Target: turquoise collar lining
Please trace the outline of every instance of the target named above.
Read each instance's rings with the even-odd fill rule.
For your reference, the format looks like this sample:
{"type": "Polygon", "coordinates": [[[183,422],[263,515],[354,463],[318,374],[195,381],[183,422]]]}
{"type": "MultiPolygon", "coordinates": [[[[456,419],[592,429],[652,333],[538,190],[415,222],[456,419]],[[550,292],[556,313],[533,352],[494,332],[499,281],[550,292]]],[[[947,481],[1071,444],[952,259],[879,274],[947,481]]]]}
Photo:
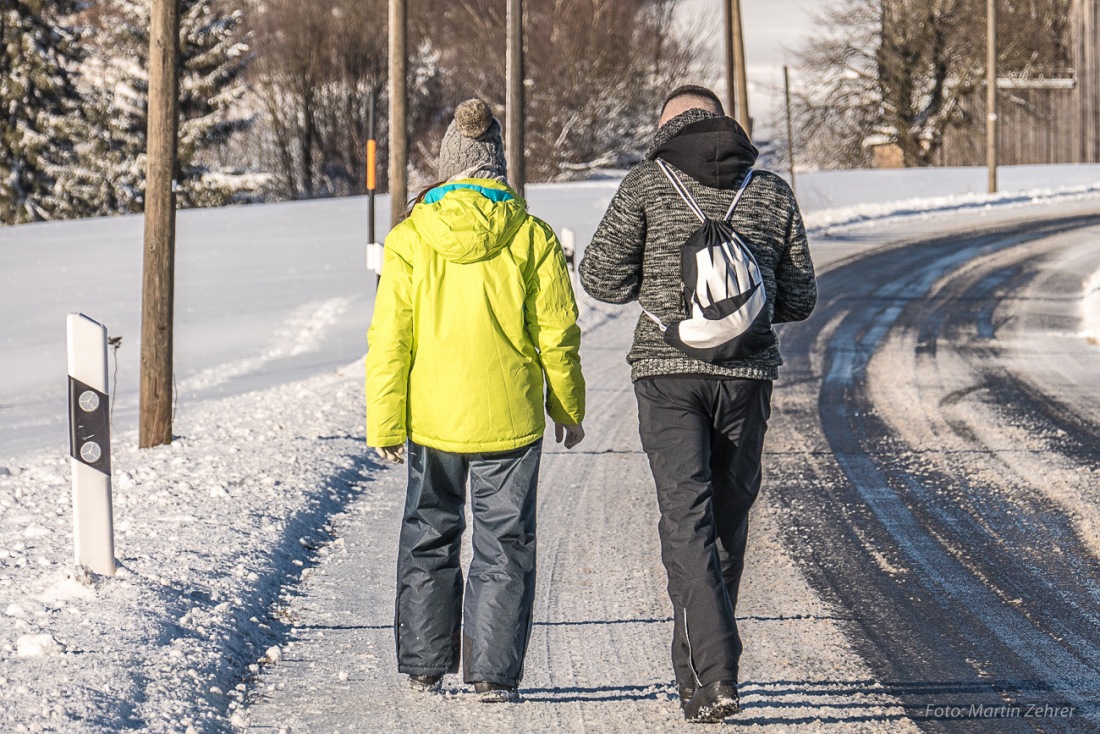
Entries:
{"type": "Polygon", "coordinates": [[[460,189],[469,189],[477,192],[496,203],[506,202],[514,199],[513,194],[506,190],[491,188],[469,183],[452,183],[436,187],[428,192],[423,200],[425,204],[434,204],[441,200],[452,191],[460,189]]]}

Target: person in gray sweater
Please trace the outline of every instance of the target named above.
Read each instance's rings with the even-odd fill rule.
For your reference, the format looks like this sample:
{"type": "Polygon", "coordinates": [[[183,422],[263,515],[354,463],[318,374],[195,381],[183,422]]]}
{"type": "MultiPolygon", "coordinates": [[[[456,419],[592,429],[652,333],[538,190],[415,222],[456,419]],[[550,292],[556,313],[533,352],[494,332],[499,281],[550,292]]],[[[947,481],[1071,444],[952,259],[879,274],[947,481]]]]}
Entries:
{"type": "MultiPolygon", "coordinates": [[[[762,445],[770,412],[771,389],[782,362],[778,343],[735,361],[712,363],[693,358],[666,340],[657,322],[671,325],[688,317],[681,280],[681,249],[701,223],[656,162],[664,161],[708,218],[722,221],[737,190],[756,161],[757,151],[739,124],[725,115],[716,94],[705,88],[690,86],[675,89],[663,104],[659,127],[643,161],[628,171],[587,249],[579,268],[583,288],[598,301],[621,304],[636,300],[652,315],[640,314],[628,357],[638,404],[641,440],[654,476],[661,516],[658,527],[674,615],[672,660],[684,715],[691,722],[716,722],[740,710],[736,684],[742,645],[734,618],[744,561],[748,513],[760,490],[762,445]]],[[[788,183],[772,173],[755,170],[730,220],[758,263],[767,298],[766,308],[772,324],[807,319],[817,302],[816,280],[800,211],[788,183]]]]}

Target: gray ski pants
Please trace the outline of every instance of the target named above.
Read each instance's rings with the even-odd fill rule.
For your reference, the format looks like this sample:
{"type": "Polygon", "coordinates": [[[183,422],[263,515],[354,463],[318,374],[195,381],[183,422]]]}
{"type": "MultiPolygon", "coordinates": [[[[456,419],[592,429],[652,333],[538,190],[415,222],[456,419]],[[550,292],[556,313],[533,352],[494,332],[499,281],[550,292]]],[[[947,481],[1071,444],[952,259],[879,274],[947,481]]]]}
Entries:
{"type": "Polygon", "coordinates": [[[654,476],[661,515],[658,527],[674,615],[672,659],[678,685],[694,688],[720,681],[737,681],[742,646],[734,616],[743,568],[749,510],[757,497],[761,481],[761,450],[770,413],[771,381],[678,376],[642,379],[635,383],[641,439],[654,476]]]}
{"type": "Polygon", "coordinates": [[[407,495],[399,546],[395,630],[399,672],[412,675],[438,675],[457,672],[461,648],[464,682],[484,681],[513,686],[520,682],[531,627],[536,573],[536,491],[542,440],[512,451],[457,455],[409,442],[407,495]],[[473,524],[472,557],[464,594],[460,556],[461,538],[464,531],[467,481],[470,487],[473,524]]]}

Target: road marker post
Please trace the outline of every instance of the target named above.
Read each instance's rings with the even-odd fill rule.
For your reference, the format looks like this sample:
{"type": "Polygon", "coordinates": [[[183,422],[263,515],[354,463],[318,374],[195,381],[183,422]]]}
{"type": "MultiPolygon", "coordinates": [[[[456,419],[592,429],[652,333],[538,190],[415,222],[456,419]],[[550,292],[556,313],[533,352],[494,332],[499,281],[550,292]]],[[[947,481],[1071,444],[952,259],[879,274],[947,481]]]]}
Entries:
{"type": "Polygon", "coordinates": [[[575,231],[565,226],[562,230],[561,242],[564,255],[566,260],[567,266],[571,271],[575,270],[575,231]]]}
{"type": "Polygon", "coordinates": [[[565,226],[561,232],[561,236],[560,240],[566,263],[567,269],[574,292],[578,289],[576,260],[576,236],[574,230],[565,226]]]}
{"type": "Polygon", "coordinates": [[[110,405],[107,390],[107,327],[82,314],[69,314],[67,318],[67,341],[71,461],[74,523],[74,547],[76,563],[102,575],[113,576],[116,570],[114,552],[110,448],[110,405]]]}
{"type": "Polygon", "coordinates": [[[368,195],[368,226],[367,267],[376,274],[376,287],[382,271],[382,265],[384,257],[382,244],[376,241],[375,225],[376,169],[377,145],[375,137],[375,96],[372,89],[369,96],[368,137],[366,152],[366,187],[368,195]]]}

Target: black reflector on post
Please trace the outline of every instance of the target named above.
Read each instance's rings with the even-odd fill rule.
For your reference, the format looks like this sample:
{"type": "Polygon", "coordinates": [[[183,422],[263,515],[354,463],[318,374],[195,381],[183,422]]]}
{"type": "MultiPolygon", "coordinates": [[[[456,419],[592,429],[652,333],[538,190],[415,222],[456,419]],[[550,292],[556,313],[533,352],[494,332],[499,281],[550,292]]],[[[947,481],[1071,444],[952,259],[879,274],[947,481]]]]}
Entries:
{"type": "Polygon", "coordinates": [[[109,399],[106,394],[70,376],[69,381],[70,454],[75,459],[110,476],[110,438],[109,399]]]}

